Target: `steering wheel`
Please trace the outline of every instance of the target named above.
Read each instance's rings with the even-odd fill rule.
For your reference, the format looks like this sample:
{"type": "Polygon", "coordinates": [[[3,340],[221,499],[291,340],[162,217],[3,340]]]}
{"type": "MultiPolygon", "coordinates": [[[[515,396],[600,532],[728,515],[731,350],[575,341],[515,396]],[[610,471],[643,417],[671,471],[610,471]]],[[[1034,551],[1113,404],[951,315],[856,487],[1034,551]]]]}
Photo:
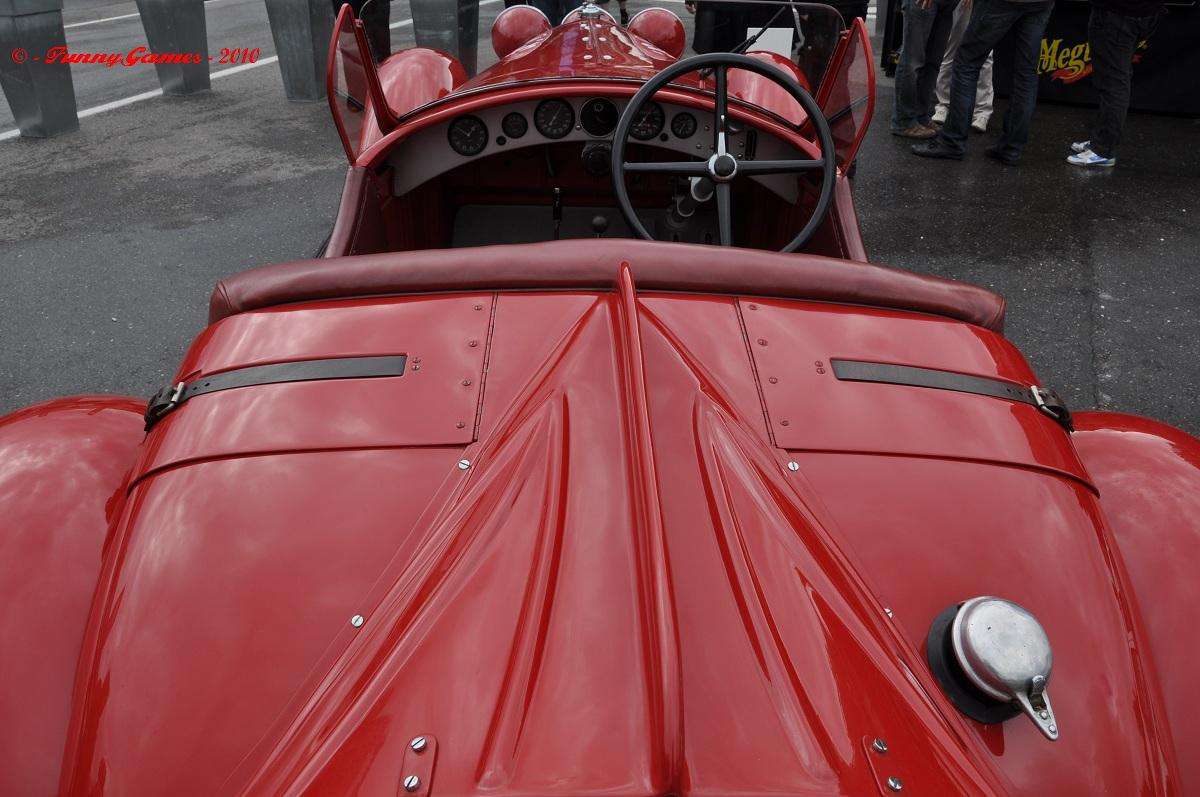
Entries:
{"type": "Polygon", "coordinates": [[[618,205],[628,225],[641,239],[654,240],[638,216],[630,200],[625,183],[626,174],[632,172],[664,173],[679,176],[708,178],[713,184],[717,207],[720,245],[732,246],[731,182],[738,176],[798,173],[819,169],[822,173],[822,184],[815,208],[807,223],[780,252],[794,252],[810,239],[827,214],[832,198],[836,173],[836,160],[832,135],[828,123],[812,95],[793,78],[772,65],[745,55],[730,53],[708,53],[681,60],[663,70],[644,84],[624,109],[614,132],[612,151],[612,176],[618,205]],[[783,160],[738,160],[726,147],[728,120],[727,71],[732,68],[743,69],[765,77],[781,87],[801,105],[816,130],[821,152],[821,159],[783,160]],[[625,149],[630,129],[641,108],[661,89],[677,77],[701,69],[712,69],[715,75],[714,138],[712,155],[705,161],[653,162],[625,162],[625,149]]]}

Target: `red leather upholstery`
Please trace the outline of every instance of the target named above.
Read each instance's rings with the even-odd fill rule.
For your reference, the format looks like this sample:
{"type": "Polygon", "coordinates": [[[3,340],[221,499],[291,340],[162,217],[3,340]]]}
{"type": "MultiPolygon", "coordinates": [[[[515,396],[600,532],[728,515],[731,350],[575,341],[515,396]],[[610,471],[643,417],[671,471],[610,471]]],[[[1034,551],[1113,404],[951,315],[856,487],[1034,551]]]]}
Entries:
{"type": "Polygon", "coordinates": [[[620,263],[629,261],[638,289],[779,297],[864,305],[937,314],[1003,332],[1005,303],[1000,296],[969,284],[868,264],[819,256],[622,239],[591,239],[515,245],[389,253],[293,262],[251,269],[217,283],[210,300],[210,322],[244,311],[291,302],[363,296],[473,290],[538,289],[608,290],[614,288],[620,263]]]}

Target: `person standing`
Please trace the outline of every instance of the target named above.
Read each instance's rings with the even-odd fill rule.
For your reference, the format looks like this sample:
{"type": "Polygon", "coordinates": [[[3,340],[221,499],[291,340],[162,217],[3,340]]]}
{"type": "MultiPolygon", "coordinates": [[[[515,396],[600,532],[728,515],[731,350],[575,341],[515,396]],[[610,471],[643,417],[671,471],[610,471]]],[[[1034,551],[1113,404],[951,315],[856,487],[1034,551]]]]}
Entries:
{"type": "Polygon", "coordinates": [[[999,142],[986,150],[988,156],[1007,165],[1016,165],[1029,139],[1031,122],[1036,103],[1038,86],[1037,67],[1042,37],[1054,6],[1054,0],[973,0],[975,6],[953,66],[949,113],[937,137],[912,146],[913,153],[923,157],[961,160],[965,152],[969,126],[972,120],[977,85],[983,63],[1002,38],[1011,31],[1014,39],[1011,94],[999,142]]]}
{"type": "MultiPolygon", "coordinates": [[[[627,0],[618,0],[618,7],[620,18],[620,24],[623,26],[627,26],[630,20],[630,16],[627,7],[627,0]]],[[[596,0],[596,2],[602,5],[607,5],[611,0],[596,0]]],[[[694,8],[688,10],[694,14],[694,8]]]]}
{"type": "Polygon", "coordinates": [[[903,0],[903,22],[901,50],[895,76],[895,101],[891,124],[892,135],[917,139],[930,139],[938,133],[932,124],[935,85],[953,21],[953,13],[960,0],[903,0]]]}
{"type": "Polygon", "coordinates": [[[1091,138],[1071,144],[1073,152],[1067,159],[1072,165],[1112,167],[1116,162],[1116,150],[1121,138],[1130,100],[1133,56],[1140,43],[1152,37],[1163,8],[1161,0],[1093,0],[1088,26],[1088,34],[1093,70],[1093,81],[1099,97],[1099,104],[1091,138]]]}
{"type": "MultiPolygon", "coordinates": [[[[953,64],[973,9],[972,0],[961,0],[953,15],[953,22],[945,53],[939,72],[936,87],[937,104],[932,119],[936,124],[943,124],[948,114],[950,89],[953,64]]],[[[986,132],[993,110],[994,94],[992,72],[993,56],[990,52],[982,67],[976,93],[976,102],[970,127],[980,133],[986,132]]]]}
{"type": "Polygon", "coordinates": [[[558,26],[568,14],[581,6],[583,0],[531,0],[530,4],[542,11],[553,26],[558,26]]]}
{"type": "Polygon", "coordinates": [[[356,18],[362,21],[371,54],[377,64],[381,63],[391,55],[390,0],[332,0],[335,19],[340,12],[343,5],[350,4],[356,18]]]}

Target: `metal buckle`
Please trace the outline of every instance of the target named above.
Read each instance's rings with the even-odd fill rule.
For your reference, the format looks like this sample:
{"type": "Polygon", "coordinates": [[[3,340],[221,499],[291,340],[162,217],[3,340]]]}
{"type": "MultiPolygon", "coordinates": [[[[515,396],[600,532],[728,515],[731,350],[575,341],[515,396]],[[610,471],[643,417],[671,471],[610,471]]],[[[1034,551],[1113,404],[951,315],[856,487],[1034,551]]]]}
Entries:
{"type": "Polygon", "coordinates": [[[1053,417],[1057,418],[1057,414],[1049,405],[1042,395],[1044,389],[1036,385],[1032,385],[1030,389],[1036,405],[1038,409],[1049,414],[1053,417]]]}
{"type": "Polygon", "coordinates": [[[1068,432],[1074,431],[1070,412],[1056,392],[1036,385],[1030,385],[1030,392],[1036,406],[1039,410],[1059,423],[1068,432]]]}
{"type": "Polygon", "coordinates": [[[149,431],[156,422],[176,407],[181,402],[186,386],[185,382],[181,381],[172,387],[169,386],[160,390],[152,396],[148,403],[144,417],[145,421],[145,431],[149,431]]]}

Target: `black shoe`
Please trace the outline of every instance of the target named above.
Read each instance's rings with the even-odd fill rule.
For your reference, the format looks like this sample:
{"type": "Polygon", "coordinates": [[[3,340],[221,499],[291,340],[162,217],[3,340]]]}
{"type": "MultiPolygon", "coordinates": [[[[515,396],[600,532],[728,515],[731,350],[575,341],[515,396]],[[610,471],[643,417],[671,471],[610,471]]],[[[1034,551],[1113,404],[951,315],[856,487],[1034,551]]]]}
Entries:
{"type": "Polygon", "coordinates": [[[917,144],[912,145],[911,150],[915,155],[928,158],[962,160],[963,156],[962,152],[953,148],[947,144],[939,137],[917,144]]]}
{"type": "Polygon", "coordinates": [[[1007,152],[1003,145],[998,144],[988,147],[985,151],[986,156],[1007,166],[1017,166],[1020,160],[1019,156],[1013,156],[1007,152]]]}

